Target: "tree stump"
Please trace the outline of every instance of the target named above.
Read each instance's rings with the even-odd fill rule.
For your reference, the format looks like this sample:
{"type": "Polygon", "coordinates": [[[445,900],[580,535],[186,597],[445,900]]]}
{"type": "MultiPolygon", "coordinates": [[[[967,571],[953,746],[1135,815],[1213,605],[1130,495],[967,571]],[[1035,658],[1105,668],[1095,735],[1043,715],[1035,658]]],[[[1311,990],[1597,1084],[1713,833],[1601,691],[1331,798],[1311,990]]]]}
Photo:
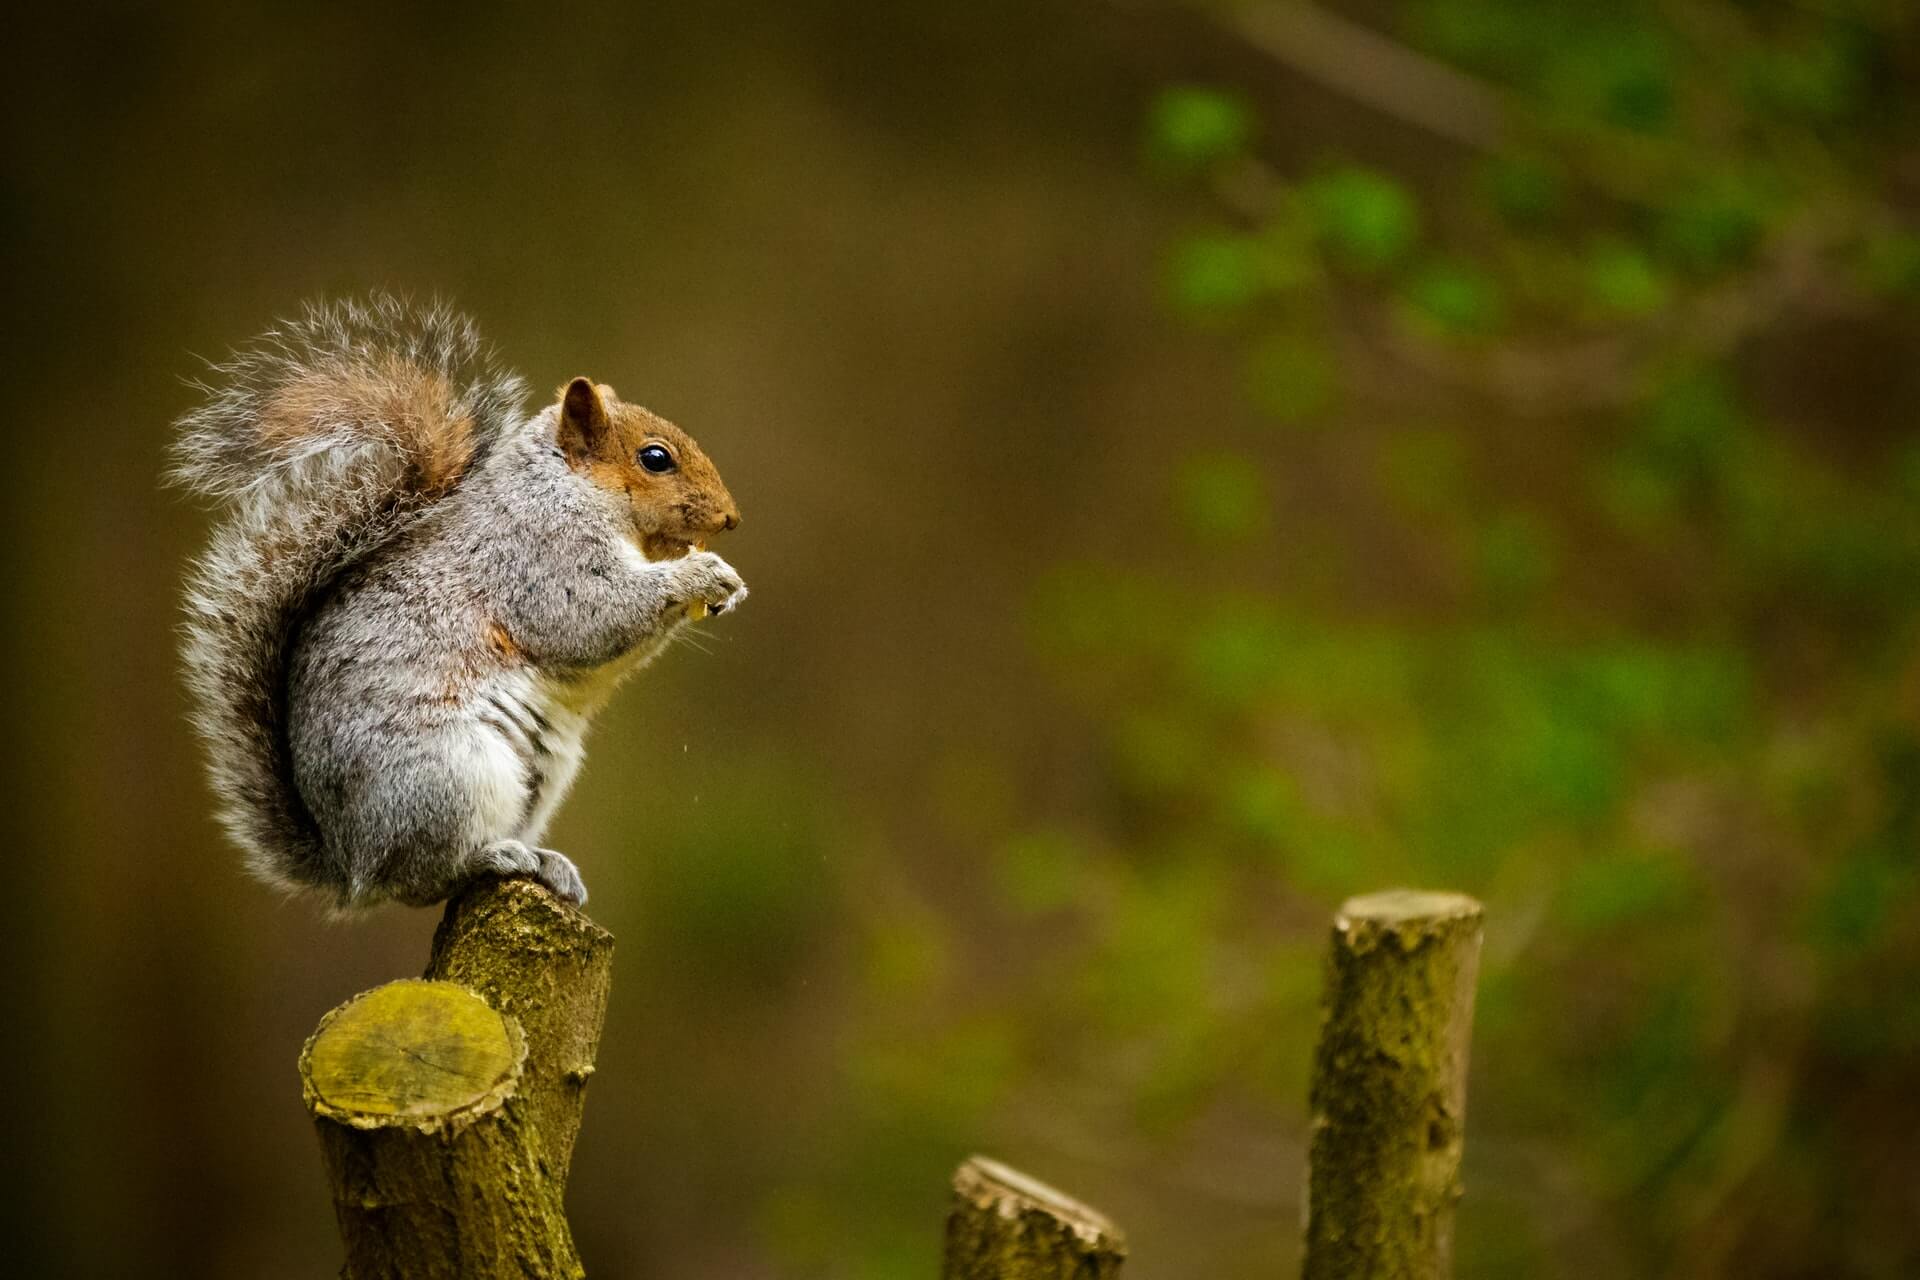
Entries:
{"type": "Polygon", "coordinates": [[[583,1274],[564,1215],[563,1192],[598,1042],[610,979],[612,936],[529,880],[477,881],[450,902],[435,937],[426,980],[395,981],[347,1002],[324,1017],[300,1057],[303,1092],[317,1128],[346,1255],[346,1280],[570,1280],[583,1274]]]}
{"type": "Polygon", "coordinates": [[[1451,1274],[1454,1205],[1459,1198],[1470,1033],[1482,929],[1481,904],[1465,895],[1399,890],[1350,899],[1335,917],[1323,1016],[1311,1090],[1312,1124],[1304,1280],[1442,1280],[1451,1274]]]}
{"type": "Polygon", "coordinates": [[[953,1206],[947,1223],[944,1280],[1114,1280],[1127,1253],[1122,1233],[1100,1213],[1031,1178],[988,1158],[972,1156],[953,1175],[953,1206]]]}
{"type": "Polygon", "coordinates": [[[564,1181],[582,1118],[587,1081],[593,1072],[610,988],[613,937],[578,910],[562,902],[532,880],[516,879],[479,881],[449,902],[434,938],[425,977],[456,982],[478,993],[496,1010],[519,1021],[526,1034],[529,1058],[522,1086],[540,1139],[540,1157],[552,1175],[564,1181]]]}

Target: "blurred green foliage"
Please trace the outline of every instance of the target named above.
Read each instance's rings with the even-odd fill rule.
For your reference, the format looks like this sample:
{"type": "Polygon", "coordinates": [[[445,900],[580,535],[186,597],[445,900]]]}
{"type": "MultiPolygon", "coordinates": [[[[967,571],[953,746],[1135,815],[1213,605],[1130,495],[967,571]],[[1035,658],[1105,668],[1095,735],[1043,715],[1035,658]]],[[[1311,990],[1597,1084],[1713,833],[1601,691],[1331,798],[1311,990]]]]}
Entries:
{"type": "Polygon", "coordinates": [[[1092,781],[1074,805],[1045,801],[999,842],[990,868],[1007,925],[1041,977],[1001,997],[1017,1042],[996,1041],[986,1079],[1026,1069],[1105,1085],[1149,1149],[1178,1149],[1224,1109],[1300,1126],[1319,922],[1342,895],[1401,882],[1470,890],[1491,904],[1460,1267],[1474,1277],[1611,1273],[1901,1275],[1920,1267],[1920,1236],[1887,1179],[1920,1176],[1882,1137],[1919,1124],[1920,966],[1920,449],[1904,408],[1864,430],[1845,401],[1784,394],[1764,355],[1915,333],[1920,233],[1903,165],[1914,117],[1912,18],[1892,3],[1591,5],[1510,0],[1421,0],[1398,7],[1393,37],[1472,78],[1502,105],[1503,131],[1483,155],[1436,167],[1418,145],[1276,160],[1250,84],[1169,88],[1146,111],[1147,169],[1195,197],[1196,225],[1169,248],[1167,292],[1177,314],[1239,350],[1243,397],[1269,429],[1198,425],[1170,477],[1172,562],[1062,566],[1035,589],[1031,636],[1090,742],[1092,781]],[[1336,427],[1366,467],[1328,477],[1322,435],[1336,427]]]}
{"type": "Polygon", "coordinates": [[[1254,139],[1254,114],[1242,97],[1203,86],[1185,86],[1167,89],[1154,101],[1148,136],[1148,161],[1171,173],[1202,169],[1214,162],[1237,158],[1254,139]]]}
{"type": "Polygon", "coordinates": [[[1112,1211],[1136,1241],[1138,1275],[1229,1280],[1286,1273],[1297,1249],[1308,1079],[1326,921],[1342,896],[1404,882],[1473,891],[1489,903],[1459,1239],[1461,1276],[1920,1276],[1920,1102],[1920,432],[1920,216],[1920,25],[1891,0],[1400,0],[1308,10],[1321,35],[1360,28],[1356,58],[1290,60],[1284,21],[1256,44],[1244,23],[1291,0],[1197,9],[1145,6],[585,6],[561,46],[537,9],[47,9],[25,22],[9,130],[18,290],[37,310],[12,347],[24,396],[87,387],[85,466],[70,431],[21,431],[18,735],[34,756],[14,904],[24,1065],[15,1268],[24,1274],[320,1277],[338,1257],[289,1063],[320,1010],[420,964],[432,918],[398,912],[343,928],[264,901],[207,821],[167,638],[199,517],[153,483],[179,376],[299,297],[386,286],[456,295],[533,383],[600,370],[711,442],[751,517],[726,550],[756,586],[752,608],[653,668],[611,707],[555,843],[580,855],[622,959],[569,1209],[596,1276],[899,1277],[934,1271],[946,1172],[970,1149],[998,1154],[1112,1211]]]}
{"type": "Polygon", "coordinates": [[[1305,219],[1319,243],[1337,263],[1365,272],[1384,270],[1404,258],[1419,236],[1419,217],[1416,204],[1403,186],[1390,177],[1362,168],[1348,167],[1326,172],[1299,184],[1297,195],[1305,219]]]}

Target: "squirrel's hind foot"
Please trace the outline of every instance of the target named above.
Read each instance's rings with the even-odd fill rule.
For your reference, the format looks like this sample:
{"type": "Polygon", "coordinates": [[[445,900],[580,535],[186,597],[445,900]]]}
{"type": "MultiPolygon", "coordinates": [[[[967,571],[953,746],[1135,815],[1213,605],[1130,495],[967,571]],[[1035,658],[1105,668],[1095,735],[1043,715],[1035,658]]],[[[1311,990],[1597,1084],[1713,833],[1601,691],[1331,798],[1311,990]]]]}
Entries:
{"type": "Polygon", "coordinates": [[[481,848],[473,861],[474,870],[481,874],[522,875],[534,878],[557,896],[575,906],[585,906],[587,891],[576,865],[564,855],[549,849],[532,847],[519,840],[508,839],[493,842],[481,848]]]}

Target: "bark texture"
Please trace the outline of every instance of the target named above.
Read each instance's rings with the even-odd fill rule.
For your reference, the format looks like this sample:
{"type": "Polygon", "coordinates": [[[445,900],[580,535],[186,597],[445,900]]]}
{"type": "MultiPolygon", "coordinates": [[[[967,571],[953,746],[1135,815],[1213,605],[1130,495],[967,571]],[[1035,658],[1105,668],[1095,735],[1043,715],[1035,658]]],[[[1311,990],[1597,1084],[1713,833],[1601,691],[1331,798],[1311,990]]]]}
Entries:
{"type": "Polygon", "coordinates": [[[521,1090],[538,1133],[540,1157],[548,1175],[564,1182],[581,1122],[587,1082],[593,1071],[611,983],[613,936],[529,879],[478,880],[449,903],[433,940],[426,978],[456,982],[480,994],[495,1009],[519,1021],[526,1034],[528,1059],[521,1090]]]}
{"type": "Polygon", "coordinates": [[[434,940],[427,980],[396,981],[351,1000],[325,1016],[300,1057],[303,1090],[320,1139],[346,1255],[346,1280],[570,1280],[584,1275],[563,1214],[566,1177],[601,1028],[610,976],[612,937],[528,880],[477,881],[449,904],[434,940]]]}
{"type": "Polygon", "coordinates": [[[1441,1280],[1451,1274],[1454,1207],[1459,1197],[1469,1043],[1482,928],[1481,904],[1463,895],[1400,890],[1350,899],[1336,916],[1329,959],[1322,1025],[1311,1090],[1312,1121],[1304,1277],[1308,1280],[1441,1280]]]}
{"type": "Polygon", "coordinates": [[[1127,1250],[1122,1234],[1105,1216],[1041,1183],[992,1160],[975,1155],[960,1166],[953,1178],[953,1206],[947,1223],[944,1280],[1110,1280],[1118,1275],[1127,1250]]]}

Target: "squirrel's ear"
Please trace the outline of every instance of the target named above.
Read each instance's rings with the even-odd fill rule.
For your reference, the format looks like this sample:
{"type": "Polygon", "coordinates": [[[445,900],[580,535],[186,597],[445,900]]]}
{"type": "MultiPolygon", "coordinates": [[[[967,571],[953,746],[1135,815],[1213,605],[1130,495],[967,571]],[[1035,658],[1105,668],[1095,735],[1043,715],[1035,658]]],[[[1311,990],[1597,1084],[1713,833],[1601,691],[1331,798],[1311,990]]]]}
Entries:
{"type": "Polygon", "coordinates": [[[611,425],[599,389],[586,377],[576,377],[567,386],[562,394],[558,436],[558,442],[570,458],[583,458],[603,452],[611,440],[611,425]]]}

